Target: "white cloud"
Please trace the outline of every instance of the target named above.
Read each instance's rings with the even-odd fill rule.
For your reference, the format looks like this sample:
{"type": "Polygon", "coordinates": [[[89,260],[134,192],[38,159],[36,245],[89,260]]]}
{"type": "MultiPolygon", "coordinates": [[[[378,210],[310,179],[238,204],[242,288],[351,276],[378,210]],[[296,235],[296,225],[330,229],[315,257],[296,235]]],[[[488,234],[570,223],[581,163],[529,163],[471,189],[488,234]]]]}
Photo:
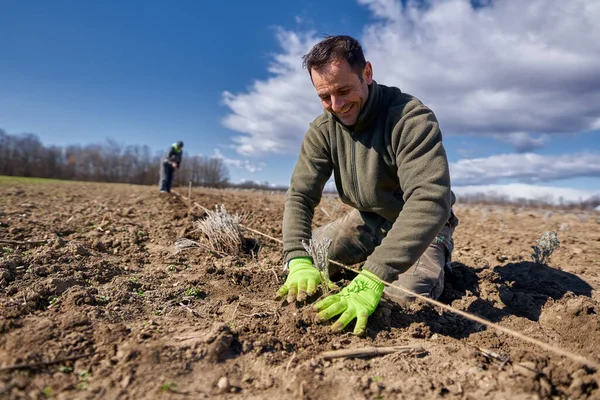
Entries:
{"type": "MultiPolygon", "coordinates": [[[[507,0],[491,2],[485,7],[474,9],[468,0],[429,0],[424,7],[423,2],[409,1],[404,8],[395,0],[359,0],[377,20],[365,27],[360,39],[369,60],[373,62],[375,79],[381,83],[396,86],[418,97],[431,107],[437,115],[444,133],[482,135],[507,135],[521,150],[537,148],[544,143],[529,134],[558,134],[598,129],[600,110],[600,32],[600,2],[592,0],[507,0]]],[[[295,153],[310,121],[322,111],[306,71],[301,68],[301,58],[317,40],[315,35],[279,30],[277,36],[284,52],[274,55],[268,80],[255,81],[246,93],[223,93],[223,102],[232,110],[223,120],[224,125],[242,134],[234,139],[237,152],[244,155],[267,153],[295,153]]]]}
{"type": "Polygon", "coordinates": [[[523,132],[514,132],[516,133],[498,134],[494,135],[494,137],[501,141],[511,144],[517,152],[522,153],[526,152],[530,152],[536,149],[542,148],[548,139],[546,135],[535,136],[531,134],[523,132]]]}
{"type": "Polygon", "coordinates": [[[360,0],[383,19],[379,22],[367,27],[362,41],[374,66],[376,78],[401,88],[429,104],[439,117],[443,130],[453,133],[512,133],[516,132],[559,133],[588,130],[600,111],[600,31],[597,21],[600,17],[600,3],[592,0],[575,0],[567,2],[560,0],[507,0],[492,2],[490,6],[474,9],[467,0],[432,0],[429,7],[419,6],[414,2],[401,13],[387,17],[379,11],[390,0],[360,0]]]}
{"type": "Polygon", "coordinates": [[[518,183],[513,184],[499,185],[456,186],[452,188],[458,198],[456,203],[460,203],[460,197],[463,196],[482,193],[487,195],[506,196],[511,202],[520,198],[531,200],[539,200],[543,199],[555,204],[559,204],[561,200],[566,203],[571,202],[578,202],[599,195],[600,193],[596,191],[580,190],[563,187],[552,187],[518,183]]]}
{"type": "Polygon", "coordinates": [[[453,185],[476,185],[492,183],[507,179],[523,182],[540,182],[579,177],[600,177],[600,153],[572,154],[553,156],[546,156],[530,153],[523,154],[510,154],[496,155],[485,158],[465,159],[450,164],[451,176],[453,185]]]}
{"type": "Polygon", "coordinates": [[[213,157],[217,158],[222,159],[225,164],[229,166],[245,170],[252,173],[258,172],[262,170],[266,164],[264,163],[255,164],[246,159],[243,160],[239,159],[231,159],[227,158],[217,149],[215,149],[213,157]]]}
{"type": "Polygon", "coordinates": [[[307,73],[302,67],[302,56],[318,41],[311,34],[304,35],[278,30],[278,38],[286,53],[276,54],[268,70],[272,75],[267,81],[255,81],[248,93],[234,94],[226,91],[223,95],[223,102],[233,111],[223,119],[223,125],[245,134],[234,138],[236,151],[243,155],[254,155],[268,153],[294,153],[298,151],[298,145],[311,120],[315,118],[322,110],[307,73]]]}

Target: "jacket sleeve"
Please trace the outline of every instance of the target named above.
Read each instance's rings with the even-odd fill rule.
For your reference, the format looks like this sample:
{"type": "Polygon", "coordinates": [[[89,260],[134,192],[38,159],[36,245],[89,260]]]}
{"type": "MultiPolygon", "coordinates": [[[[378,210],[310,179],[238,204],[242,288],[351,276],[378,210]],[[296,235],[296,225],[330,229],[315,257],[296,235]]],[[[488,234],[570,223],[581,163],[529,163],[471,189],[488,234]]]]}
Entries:
{"type": "Polygon", "coordinates": [[[303,141],[297,163],[292,175],[290,185],[285,197],[283,225],[283,250],[286,262],[295,257],[309,256],[301,243],[305,240],[310,240],[312,236],[312,222],[315,208],[321,199],[323,189],[331,175],[333,170],[330,151],[325,135],[318,128],[311,125],[303,141]]]}
{"type": "Polygon", "coordinates": [[[399,273],[403,273],[415,263],[433,241],[450,216],[451,210],[451,193],[449,167],[438,123],[432,111],[420,103],[409,102],[405,113],[397,123],[392,133],[396,145],[395,152],[398,178],[403,195],[404,207],[383,241],[367,259],[364,268],[389,282],[395,279],[399,273]]]}
{"type": "Polygon", "coordinates": [[[165,157],[164,160],[165,163],[169,163],[173,162],[174,151],[173,147],[171,146],[165,157]]]}

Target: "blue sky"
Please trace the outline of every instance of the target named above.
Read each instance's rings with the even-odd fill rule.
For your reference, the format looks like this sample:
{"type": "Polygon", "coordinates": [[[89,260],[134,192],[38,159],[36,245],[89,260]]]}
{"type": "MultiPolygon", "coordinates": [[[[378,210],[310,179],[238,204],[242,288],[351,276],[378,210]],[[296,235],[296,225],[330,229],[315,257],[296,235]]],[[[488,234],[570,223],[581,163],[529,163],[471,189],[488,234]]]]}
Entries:
{"type": "Polygon", "coordinates": [[[300,58],[324,34],[349,34],[359,38],[374,69],[374,78],[380,83],[397,86],[423,100],[439,116],[456,191],[493,190],[517,196],[532,188],[531,196],[549,191],[576,199],[600,192],[600,27],[600,6],[593,0],[477,1],[477,7],[467,0],[431,0],[427,2],[400,2],[392,0],[261,2],[233,1],[225,2],[87,1],[19,2],[0,0],[2,23],[0,38],[0,128],[12,134],[28,132],[37,134],[45,144],[97,143],[109,137],[125,144],[147,144],[158,152],[179,138],[184,141],[187,154],[217,155],[225,160],[234,183],[245,179],[287,185],[306,126],[322,109],[300,58]]]}

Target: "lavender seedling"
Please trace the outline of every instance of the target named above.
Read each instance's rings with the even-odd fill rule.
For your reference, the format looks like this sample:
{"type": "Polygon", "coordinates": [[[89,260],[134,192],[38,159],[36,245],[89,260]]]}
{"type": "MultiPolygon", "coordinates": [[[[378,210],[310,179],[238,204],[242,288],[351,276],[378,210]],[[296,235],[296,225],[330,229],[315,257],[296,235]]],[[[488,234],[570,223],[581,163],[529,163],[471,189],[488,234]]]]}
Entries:
{"type": "Polygon", "coordinates": [[[329,269],[329,249],[332,243],[332,240],[328,238],[324,238],[314,242],[312,240],[304,241],[302,243],[305,249],[311,256],[315,265],[321,274],[323,291],[325,294],[329,293],[330,284],[329,269]]]}
{"type": "Polygon", "coordinates": [[[549,261],[551,256],[554,251],[559,248],[560,244],[557,235],[555,231],[550,232],[546,231],[537,241],[537,245],[532,246],[533,252],[531,256],[535,263],[541,264],[545,264],[549,261]]]}
{"type": "Polygon", "coordinates": [[[223,205],[219,206],[215,206],[215,211],[206,211],[207,217],[200,221],[196,221],[195,228],[203,233],[208,239],[210,249],[217,252],[235,255],[241,251],[242,247],[242,228],[241,223],[243,216],[237,214],[233,215],[229,214],[223,205]]]}

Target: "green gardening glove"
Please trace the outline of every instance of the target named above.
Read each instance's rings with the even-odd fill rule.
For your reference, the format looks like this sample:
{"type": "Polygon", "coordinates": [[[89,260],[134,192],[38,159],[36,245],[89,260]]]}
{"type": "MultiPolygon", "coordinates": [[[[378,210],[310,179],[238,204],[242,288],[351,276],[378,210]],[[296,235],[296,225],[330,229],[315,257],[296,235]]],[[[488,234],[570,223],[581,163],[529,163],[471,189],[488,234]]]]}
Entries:
{"type": "Polygon", "coordinates": [[[307,297],[315,294],[318,286],[321,282],[321,275],[317,268],[314,267],[311,259],[307,257],[300,257],[289,260],[289,273],[285,282],[278,291],[276,298],[280,299],[287,295],[288,304],[297,301],[301,302],[305,301],[307,297]]]}
{"type": "Polygon", "coordinates": [[[374,312],[380,301],[384,289],[384,285],[380,279],[374,274],[368,271],[363,270],[360,274],[355,277],[352,282],[339,293],[329,296],[315,304],[314,309],[319,312],[317,316],[317,322],[321,322],[326,321],[340,314],[342,314],[339,318],[332,326],[332,330],[338,332],[344,329],[353,319],[357,319],[353,334],[360,335],[364,333],[366,326],[368,317],[374,312]]]}

